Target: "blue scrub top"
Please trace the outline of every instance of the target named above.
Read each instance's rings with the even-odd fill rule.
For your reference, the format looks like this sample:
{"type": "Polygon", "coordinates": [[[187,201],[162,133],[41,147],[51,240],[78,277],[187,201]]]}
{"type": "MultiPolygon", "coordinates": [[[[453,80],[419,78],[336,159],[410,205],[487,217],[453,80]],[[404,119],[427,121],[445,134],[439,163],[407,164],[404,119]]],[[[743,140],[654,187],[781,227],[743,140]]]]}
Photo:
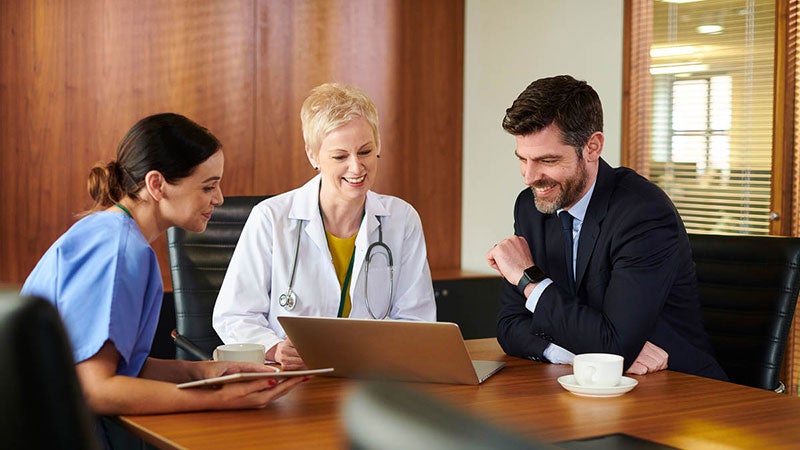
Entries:
{"type": "Polygon", "coordinates": [[[156,255],[134,221],[125,214],[104,211],[89,215],[77,222],[50,247],[29,276],[21,290],[21,294],[38,296],[55,303],[71,341],[75,363],[79,363],[94,356],[108,339],[114,344],[121,357],[117,371],[119,375],[138,376],[149,353],[157,325],[162,301],[163,287],[156,255]]]}

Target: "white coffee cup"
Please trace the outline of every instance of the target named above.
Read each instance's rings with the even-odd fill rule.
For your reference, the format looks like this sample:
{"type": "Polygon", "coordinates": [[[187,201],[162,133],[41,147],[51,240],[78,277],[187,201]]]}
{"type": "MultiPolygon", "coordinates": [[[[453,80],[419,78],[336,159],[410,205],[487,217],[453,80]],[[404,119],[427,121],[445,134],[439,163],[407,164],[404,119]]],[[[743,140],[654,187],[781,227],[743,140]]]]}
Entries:
{"type": "Polygon", "coordinates": [[[573,371],[576,382],[580,385],[594,387],[613,387],[619,384],[622,376],[623,368],[623,357],[619,355],[603,353],[588,353],[576,355],[573,362],[573,371]]]}
{"type": "Polygon", "coordinates": [[[261,344],[247,343],[238,343],[236,344],[228,344],[217,346],[213,353],[213,359],[216,361],[229,361],[252,362],[262,364],[265,362],[265,346],[261,344]]]}

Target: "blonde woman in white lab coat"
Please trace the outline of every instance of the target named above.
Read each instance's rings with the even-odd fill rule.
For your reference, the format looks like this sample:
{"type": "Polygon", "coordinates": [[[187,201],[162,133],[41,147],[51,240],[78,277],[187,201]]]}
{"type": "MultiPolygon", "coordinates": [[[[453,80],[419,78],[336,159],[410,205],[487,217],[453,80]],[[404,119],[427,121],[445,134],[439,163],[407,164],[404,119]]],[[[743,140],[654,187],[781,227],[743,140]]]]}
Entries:
{"type": "Polygon", "coordinates": [[[329,82],[313,89],[300,110],[306,153],[311,166],[320,173],[298,189],[267,199],[256,206],[247,220],[228,269],[214,309],[213,326],[225,343],[249,342],[265,344],[267,359],[279,362],[287,369],[302,368],[304,364],[277,320],[278,315],[291,315],[436,321],[436,309],[422,226],[418,214],[410,204],[398,198],[369,191],[377,177],[381,149],[376,107],[360,89],[329,82]]]}

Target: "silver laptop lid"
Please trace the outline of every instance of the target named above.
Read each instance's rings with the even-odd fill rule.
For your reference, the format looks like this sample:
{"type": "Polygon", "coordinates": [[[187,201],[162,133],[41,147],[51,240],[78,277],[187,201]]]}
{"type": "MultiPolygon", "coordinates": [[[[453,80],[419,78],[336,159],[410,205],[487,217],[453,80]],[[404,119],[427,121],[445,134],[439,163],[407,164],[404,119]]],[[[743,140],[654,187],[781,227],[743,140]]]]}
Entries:
{"type": "Polygon", "coordinates": [[[478,384],[503,366],[502,362],[480,363],[482,378],[477,374],[457,324],[445,322],[421,322],[413,321],[281,316],[277,318],[309,368],[335,367],[334,376],[360,378],[376,378],[397,380],[462,384],[478,384]]]}

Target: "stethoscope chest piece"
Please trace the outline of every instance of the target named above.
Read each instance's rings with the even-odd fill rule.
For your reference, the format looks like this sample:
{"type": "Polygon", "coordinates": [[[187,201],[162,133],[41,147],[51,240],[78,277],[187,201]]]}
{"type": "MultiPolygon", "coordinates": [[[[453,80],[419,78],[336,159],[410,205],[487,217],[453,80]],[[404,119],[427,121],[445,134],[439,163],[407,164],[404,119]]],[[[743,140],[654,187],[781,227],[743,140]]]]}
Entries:
{"type": "Polygon", "coordinates": [[[279,303],[285,310],[290,311],[294,309],[296,305],[297,301],[295,293],[290,289],[285,293],[280,295],[279,299],[279,303]]]}

